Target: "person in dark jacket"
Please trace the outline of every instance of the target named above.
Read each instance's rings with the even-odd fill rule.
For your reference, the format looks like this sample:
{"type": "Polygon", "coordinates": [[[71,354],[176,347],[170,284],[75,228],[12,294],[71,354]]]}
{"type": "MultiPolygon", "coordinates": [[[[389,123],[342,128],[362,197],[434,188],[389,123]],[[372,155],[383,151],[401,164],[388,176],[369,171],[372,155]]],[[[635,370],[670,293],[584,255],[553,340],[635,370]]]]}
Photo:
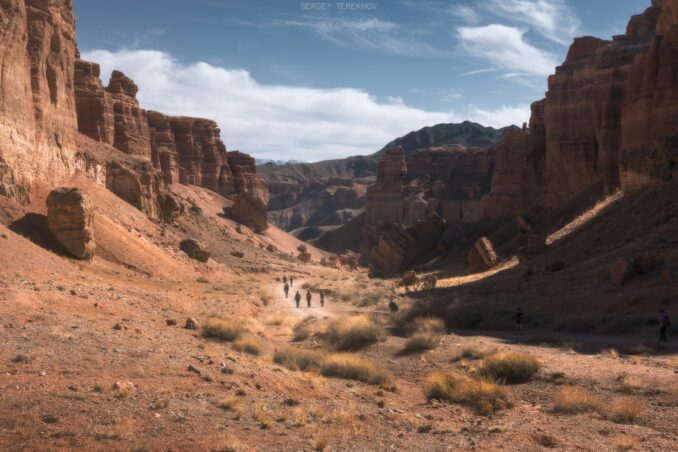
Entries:
{"type": "Polygon", "coordinates": [[[516,311],[515,318],[515,334],[518,334],[523,335],[524,333],[523,331],[524,313],[523,309],[519,306],[516,311]]]}
{"type": "Polygon", "coordinates": [[[666,332],[670,325],[670,318],[663,308],[660,312],[659,320],[660,332],[659,342],[667,342],[667,337],[666,332]]]}
{"type": "Polygon", "coordinates": [[[284,290],[286,300],[288,298],[289,290],[289,286],[286,282],[284,285],[284,290]]]}
{"type": "Polygon", "coordinates": [[[389,311],[393,314],[397,313],[399,309],[399,307],[396,302],[392,299],[391,299],[388,306],[389,307],[389,311]]]}
{"type": "Polygon", "coordinates": [[[324,307],[325,295],[323,291],[321,291],[320,294],[320,303],[321,307],[324,307]]]}
{"type": "Polygon", "coordinates": [[[311,303],[312,295],[310,290],[308,290],[306,294],[306,299],[308,308],[312,307],[311,306],[311,303]]]}
{"type": "Polygon", "coordinates": [[[300,291],[297,291],[295,297],[296,307],[298,308],[300,307],[301,295],[299,292],[300,291]]]}

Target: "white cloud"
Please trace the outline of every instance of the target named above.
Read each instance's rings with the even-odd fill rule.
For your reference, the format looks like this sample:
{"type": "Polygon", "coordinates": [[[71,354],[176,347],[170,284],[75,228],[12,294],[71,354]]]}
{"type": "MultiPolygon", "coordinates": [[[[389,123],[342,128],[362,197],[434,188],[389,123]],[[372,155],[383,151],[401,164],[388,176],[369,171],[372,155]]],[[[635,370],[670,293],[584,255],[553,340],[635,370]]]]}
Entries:
{"type": "Polygon", "coordinates": [[[526,24],[544,37],[559,44],[566,45],[570,44],[580,25],[580,21],[570,7],[562,0],[491,0],[484,5],[490,12],[513,21],[526,24]]]}
{"type": "Polygon", "coordinates": [[[463,94],[463,90],[456,88],[452,87],[445,90],[442,94],[441,100],[444,102],[453,103],[459,100],[463,99],[464,95],[463,94]]]}
{"type": "Polygon", "coordinates": [[[497,68],[487,68],[483,69],[479,69],[466,72],[460,74],[460,76],[469,76],[482,74],[487,73],[497,72],[497,68]]]}
{"type": "MultiPolygon", "coordinates": [[[[221,128],[223,140],[230,150],[239,149],[263,158],[295,159],[313,161],[374,152],[396,137],[428,125],[446,122],[458,122],[464,119],[453,112],[431,112],[407,106],[400,98],[390,98],[382,103],[364,91],[350,88],[323,89],[261,84],[246,70],[217,67],[206,63],[181,64],[165,53],[152,50],[121,50],[116,52],[95,50],[83,53],[83,58],[100,63],[105,78],[114,69],[122,70],[140,86],[139,99],[143,107],[169,114],[205,117],[216,120],[221,128]]],[[[487,113],[488,124],[499,125],[500,118],[487,113]]]]}
{"type": "Polygon", "coordinates": [[[487,60],[495,66],[501,69],[530,75],[541,76],[551,74],[554,70],[556,63],[552,55],[528,43],[524,38],[525,30],[498,24],[492,24],[487,26],[477,27],[458,27],[458,37],[462,46],[470,56],[480,57],[487,60]]]}
{"type": "Polygon", "coordinates": [[[499,128],[509,125],[514,125],[521,126],[523,122],[528,122],[530,117],[530,106],[526,104],[521,104],[517,106],[509,106],[503,105],[496,109],[482,109],[471,104],[468,107],[468,119],[475,122],[488,126],[499,128]]]}

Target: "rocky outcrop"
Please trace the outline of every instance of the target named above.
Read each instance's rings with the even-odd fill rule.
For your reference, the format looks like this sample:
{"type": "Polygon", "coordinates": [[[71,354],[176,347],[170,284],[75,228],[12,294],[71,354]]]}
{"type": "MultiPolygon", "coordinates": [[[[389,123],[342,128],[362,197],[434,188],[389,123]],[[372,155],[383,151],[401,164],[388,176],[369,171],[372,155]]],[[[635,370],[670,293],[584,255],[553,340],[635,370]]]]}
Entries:
{"type": "Polygon", "coordinates": [[[93,221],[94,212],[93,207],[86,196],[80,190],[73,188],[59,188],[50,192],[47,198],[47,207],[48,213],[47,220],[49,231],[58,242],[73,256],[80,259],[93,259],[95,252],[95,247],[93,221]]]}
{"type": "Polygon", "coordinates": [[[235,209],[243,223],[256,226],[257,231],[265,229],[268,189],[266,182],[257,172],[253,157],[239,152],[227,152],[216,123],[209,119],[170,116],[154,111],[147,112],[140,107],[136,97],[138,88],[134,82],[119,71],[114,71],[108,87],[104,88],[99,78],[100,74],[99,66],[79,59],[76,63],[76,93],[80,132],[97,141],[114,146],[119,151],[149,161],[150,165],[136,164],[132,167],[125,164],[111,165],[107,173],[106,186],[127,201],[153,216],[163,218],[167,205],[172,217],[179,205],[170,199],[170,195],[159,196],[162,190],[153,168],[161,171],[164,184],[180,183],[201,186],[226,196],[246,195],[235,200],[235,209]]]}
{"type": "Polygon", "coordinates": [[[412,227],[408,227],[398,224],[392,226],[380,236],[376,246],[372,248],[370,258],[370,268],[373,273],[384,276],[392,275],[401,272],[434,250],[444,230],[445,220],[435,214],[426,219],[419,221],[412,227]]]}
{"type": "Polygon", "coordinates": [[[206,244],[203,243],[195,239],[189,238],[180,241],[180,249],[187,255],[191,258],[199,261],[204,263],[208,262],[211,255],[207,248],[206,244]]]}
{"type": "MultiPolygon", "coordinates": [[[[494,148],[467,148],[457,145],[418,150],[407,163],[404,158],[405,154],[403,148],[394,148],[386,152],[380,161],[376,184],[368,188],[363,235],[369,248],[388,246],[383,244],[380,236],[395,224],[405,228],[414,226],[433,215],[439,216],[448,223],[470,223],[480,221],[484,216],[481,198],[490,191],[494,162],[494,148]]],[[[375,258],[379,260],[390,251],[382,250],[375,258]]],[[[376,265],[383,266],[383,261],[376,265]]]]}
{"type": "Polygon", "coordinates": [[[498,152],[491,193],[484,198],[483,207],[489,217],[512,216],[536,205],[559,207],[579,194],[601,187],[608,192],[620,187],[628,191],[650,184],[663,182],[675,175],[676,137],[678,133],[678,111],[676,74],[678,70],[678,18],[676,0],[654,0],[650,8],[631,19],[625,35],[616,36],[610,41],[589,37],[577,38],[570,48],[566,60],[549,79],[548,91],[544,100],[533,105],[530,126],[521,133],[508,131],[498,152]]]}
{"type": "Polygon", "coordinates": [[[0,194],[24,203],[28,203],[32,181],[36,178],[48,183],[58,183],[72,172],[75,149],[73,144],[76,132],[76,113],[73,89],[75,52],[75,21],[70,0],[5,0],[0,3],[0,60],[2,64],[2,78],[0,85],[0,194]]]}
{"type": "Polygon", "coordinates": [[[485,237],[482,237],[475,242],[474,247],[469,251],[468,260],[469,269],[471,273],[476,273],[485,271],[495,267],[498,263],[498,257],[490,240],[485,237]]]}
{"type": "Polygon", "coordinates": [[[258,233],[265,231],[268,227],[266,211],[266,205],[258,198],[254,197],[247,193],[241,193],[234,196],[234,204],[229,209],[225,209],[227,214],[235,220],[249,227],[258,233]]]}

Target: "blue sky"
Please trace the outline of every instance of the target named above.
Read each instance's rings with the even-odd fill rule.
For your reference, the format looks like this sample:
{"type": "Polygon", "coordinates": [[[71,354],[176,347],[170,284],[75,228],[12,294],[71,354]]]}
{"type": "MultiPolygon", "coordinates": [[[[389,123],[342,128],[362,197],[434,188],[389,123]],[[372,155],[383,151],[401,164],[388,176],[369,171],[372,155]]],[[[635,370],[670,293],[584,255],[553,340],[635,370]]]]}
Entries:
{"type": "Polygon", "coordinates": [[[112,69],[120,69],[140,84],[139,98],[145,108],[176,114],[208,117],[217,120],[228,149],[246,151],[260,158],[293,159],[313,161],[374,152],[391,139],[424,126],[467,119],[497,127],[528,120],[530,103],[543,97],[547,77],[564,58],[573,36],[592,35],[607,39],[623,32],[630,15],[643,12],[650,0],[380,0],[353,2],[305,2],[282,0],[74,0],[78,21],[78,41],[83,57],[100,63],[105,84],[112,69]]]}

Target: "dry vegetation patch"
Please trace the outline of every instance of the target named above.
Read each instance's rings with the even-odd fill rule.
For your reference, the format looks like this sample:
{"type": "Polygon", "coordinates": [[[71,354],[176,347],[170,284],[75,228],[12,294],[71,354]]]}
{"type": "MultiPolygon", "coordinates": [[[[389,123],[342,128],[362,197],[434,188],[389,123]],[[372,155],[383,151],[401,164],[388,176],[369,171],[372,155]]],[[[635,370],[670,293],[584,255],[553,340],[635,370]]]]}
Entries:
{"type": "Polygon", "coordinates": [[[339,351],[352,351],[360,349],[382,340],[385,334],[382,328],[374,323],[366,316],[358,316],[343,320],[336,320],[330,323],[325,333],[325,340],[334,348],[339,351]]]}
{"type": "Polygon", "coordinates": [[[273,357],[273,361],[291,370],[304,371],[319,371],[325,356],[323,353],[317,351],[304,349],[297,347],[287,347],[275,352],[273,357]]]}
{"type": "Polygon", "coordinates": [[[508,394],[504,386],[499,383],[485,379],[474,379],[463,375],[440,372],[436,372],[428,376],[424,386],[424,393],[428,400],[443,400],[470,406],[479,414],[489,415],[510,406],[508,394]]]}
{"type": "Polygon", "coordinates": [[[232,346],[237,351],[245,353],[252,355],[257,356],[261,354],[263,348],[263,344],[260,340],[252,338],[243,338],[234,342],[232,346]]]}
{"type": "Polygon", "coordinates": [[[371,361],[349,354],[334,354],[328,356],[324,361],[321,367],[321,374],[330,377],[336,377],[360,381],[370,384],[377,385],[384,383],[387,379],[386,371],[371,361]]]}
{"type": "Polygon", "coordinates": [[[432,333],[444,334],[446,330],[444,322],[442,319],[435,317],[418,317],[408,324],[406,328],[408,335],[413,335],[419,333],[431,332],[432,333]]]}
{"type": "Polygon", "coordinates": [[[440,335],[432,332],[421,332],[413,335],[406,341],[403,349],[403,353],[416,353],[435,349],[440,342],[440,335]]]}
{"type": "Polygon", "coordinates": [[[492,379],[512,384],[522,383],[531,379],[541,368],[541,363],[533,356],[521,353],[512,352],[501,353],[485,358],[480,369],[480,373],[485,376],[492,379]]]}
{"type": "Polygon", "coordinates": [[[600,399],[592,393],[580,387],[566,387],[559,390],[554,399],[553,411],[560,413],[568,413],[572,414],[591,411],[595,411],[599,409],[601,405],[600,399]]]}
{"type": "Polygon", "coordinates": [[[203,325],[203,334],[205,337],[214,338],[226,341],[234,341],[240,338],[240,337],[244,331],[244,326],[242,325],[242,321],[232,319],[216,318],[211,318],[203,325]]]}
{"type": "Polygon", "coordinates": [[[644,403],[639,399],[631,397],[626,397],[614,400],[613,400],[607,409],[602,413],[604,417],[614,422],[621,423],[632,423],[638,420],[643,413],[645,409],[644,403]]]}
{"type": "Polygon", "coordinates": [[[474,346],[467,346],[463,347],[459,354],[452,359],[453,362],[461,360],[461,359],[478,360],[482,359],[490,355],[491,353],[490,351],[474,346]]]}

